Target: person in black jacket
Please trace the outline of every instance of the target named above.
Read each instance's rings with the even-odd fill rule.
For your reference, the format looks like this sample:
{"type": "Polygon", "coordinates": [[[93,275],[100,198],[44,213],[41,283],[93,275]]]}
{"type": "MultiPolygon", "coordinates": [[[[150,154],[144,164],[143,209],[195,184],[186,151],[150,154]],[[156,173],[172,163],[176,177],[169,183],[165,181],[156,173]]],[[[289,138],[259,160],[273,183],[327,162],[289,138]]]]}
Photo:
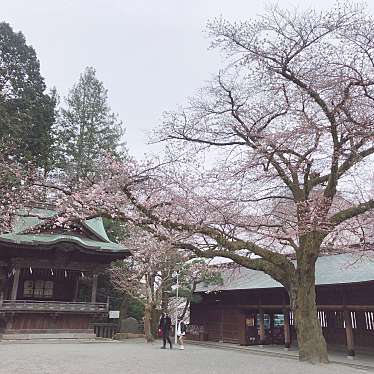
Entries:
{"type": "Polygon", "coordinates": [[[160,320],[159,327],[159,328],[161,331],[163,339],[163,346],[160,348],[165,349],[166,349],[166,342],[167,340],[170,346],[170,349],[172,349],[172,344],[169,336],[171,325],[171,319],[168,315],[167,313],[162,313],[160,320]]]}

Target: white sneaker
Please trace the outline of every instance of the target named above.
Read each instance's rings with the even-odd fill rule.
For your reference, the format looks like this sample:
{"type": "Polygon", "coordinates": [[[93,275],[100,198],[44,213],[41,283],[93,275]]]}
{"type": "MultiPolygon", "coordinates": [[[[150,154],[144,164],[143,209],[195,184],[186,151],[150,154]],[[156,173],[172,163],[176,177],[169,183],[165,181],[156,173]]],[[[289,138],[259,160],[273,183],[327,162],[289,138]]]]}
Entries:
{"type": "Polygon", "coordinates": [[[184,346],[182,346],[184,345],[180,346],[180,350],[184,350],[184,346]]]}

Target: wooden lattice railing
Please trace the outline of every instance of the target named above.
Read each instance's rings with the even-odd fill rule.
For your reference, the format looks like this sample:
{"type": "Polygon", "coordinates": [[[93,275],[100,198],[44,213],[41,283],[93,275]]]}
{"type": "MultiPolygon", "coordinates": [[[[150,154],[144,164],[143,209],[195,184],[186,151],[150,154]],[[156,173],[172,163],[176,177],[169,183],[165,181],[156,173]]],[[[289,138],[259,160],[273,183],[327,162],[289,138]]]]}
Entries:
{"type": "Polygon", "coordinates": [[[23,311],[38,312],[71,312],[92,313],[108,312],[108,307],[106,303],[71,302],[51,301],[18,300],[2,300],[0,303],[0,311],[23,312],[23,311]]]}

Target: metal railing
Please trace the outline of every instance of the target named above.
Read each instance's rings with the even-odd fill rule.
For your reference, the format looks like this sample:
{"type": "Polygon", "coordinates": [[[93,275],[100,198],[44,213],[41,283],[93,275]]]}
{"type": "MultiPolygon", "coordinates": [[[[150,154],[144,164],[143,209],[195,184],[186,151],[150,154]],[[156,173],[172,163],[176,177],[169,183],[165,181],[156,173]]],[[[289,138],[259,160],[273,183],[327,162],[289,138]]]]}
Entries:
{"type": "Polygon", "coordinates": [[[108,307],[107,303],[72,302],[50,301],[21,300],[2,300],[0,303],[0,311],[23,312],[23,311],[42,312],[72,312],[91,313],[106,312],[108,311],[108,307]]]}

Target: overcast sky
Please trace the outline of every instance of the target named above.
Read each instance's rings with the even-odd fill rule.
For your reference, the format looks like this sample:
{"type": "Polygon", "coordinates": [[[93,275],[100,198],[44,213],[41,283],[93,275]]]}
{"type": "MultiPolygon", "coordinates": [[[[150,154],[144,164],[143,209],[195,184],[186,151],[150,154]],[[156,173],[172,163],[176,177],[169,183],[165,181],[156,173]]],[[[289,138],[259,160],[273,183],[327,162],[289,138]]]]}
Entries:
{"type": "MultiPolygon", "coordinates": [[[[103,81],[109,92],[110,103],[113,111],[118,113],[127,128],[126,140],[130,152],[139,159],[148,151],[146,131],[158,126],[163,111],[174,109],[191,95],[222,66],[222,59],[216,52],[208,50],[209,42],[204,33],[206,21],[220,15],[231,20],[241,20],[250,18],[262,13],[266,5],[273,3],[259,0],[43,0],[0,0],[1,17],[13,27],[15,31],[23,31],[28,43],[34,47],[40,60],[42,73],[49,87],[56,86],[61,96],[65,96],[86,66],[96,67],[98,78],[103,81]]],[[[280,0],[276,2],[283,7],[296,6],[304,8],[310,6],[317,8],[330,7],[336,2],[332,0],[280,0]]]]}

